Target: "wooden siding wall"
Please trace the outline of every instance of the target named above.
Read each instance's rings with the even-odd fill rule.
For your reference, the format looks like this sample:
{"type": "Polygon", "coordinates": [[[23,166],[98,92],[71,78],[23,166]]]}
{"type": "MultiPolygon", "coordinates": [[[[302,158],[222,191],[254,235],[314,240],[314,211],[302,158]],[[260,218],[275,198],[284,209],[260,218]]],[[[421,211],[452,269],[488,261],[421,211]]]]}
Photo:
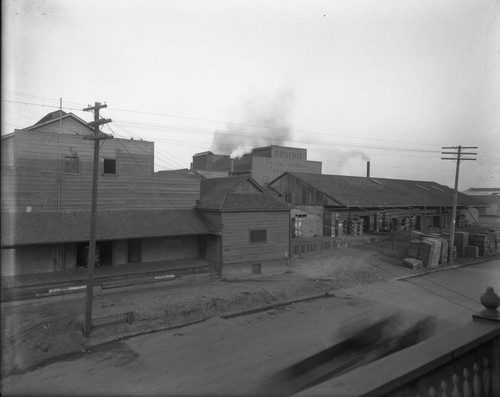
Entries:
{"type": "Polygon", "coordinates": [[[319,192],[308,185],[303,183],[299,180],[287,174],[278,180],[274,182],[271,186],[283,195],[287,194],[290,197],[289,202],[294,205],[322,206],[325,205],[337,205],[334,201],[329,199],[319,192]]]}
{"type": "Polygon", "coordinates": [[[153,262],[167,260],[192,259],[199,258],[199,240],[197,236],[192,237],[174,238],[166,238],[144,239],[142,245],[142,254],[143,262],[153,262]]]}
{"type": "MultiPolygon", "coordinates": [[[[199,176],[186,174],[153,173],[154,143],[135,140],[113,139],[104,142],[100,152],[100,158],[111,158],[117,160],[117,175],[99,175],[98,209],[191,209],[199,198],[199,176]]],[[[15,166],[2,171],[2,186],[8,194],[2,197],[2,211],[24,211],[28,205],[35,211],[44,211],[57,210],[58,200],[58,172],[59,134],[24,131],[16,131],[16,149],[17,154],[15,166]]],[[[90,210],[93,158],[93,141],[83,141],[82,136],[63,134],[61,154],[61,181],[60,210],[90,210]],[[77,156],[80,160],[80,174],[64,174],[64,156],[77,156]]]]}
{"type": "Polygon", "coordinates": [[[16,249],[12,248],[2,248],[0,251],[1,254],[0,259],[0,272],[1,276],[9,276],[15,274],[16,264],[16,249]]]}
{"type": "MultiPolygon", "coordinates": [[[[10,249],[1,249],[1,275],[4,276],[22,274],[28,274],[48,272],[53,272],[58,269],[56,260],[57,254],[57,244],[52,245],[36,246],[22,246],[10,249]]],[[[61,250],[59,254],[63,254],[61,250]]]]}
{"type": "Polygon", "coordinates": [[[60,133],[72,135],[80,135],[80,136],[92,134],[93,130],[87,127],[78,121],[71,117],[66,117],[62,119],[61,123],[57,120],[52,123],[47,124],[39,126],[33,129],[34,133],[41,133],[60,134],[60,133]]]}
{"type": "Polygon", "coordinates": [[[258,262],[284,258],[288,257],[289,249],[289,231],[290,213],[287,211],[278,211],[270,212],[249,212],[227,213],[222,213],[223,231],[223,260],[224,264],[251,262],[258,262]],[[249,237],[250,230],[259,230],[262,229],[267,230],[267,243],[249,243],[249,237]]]}

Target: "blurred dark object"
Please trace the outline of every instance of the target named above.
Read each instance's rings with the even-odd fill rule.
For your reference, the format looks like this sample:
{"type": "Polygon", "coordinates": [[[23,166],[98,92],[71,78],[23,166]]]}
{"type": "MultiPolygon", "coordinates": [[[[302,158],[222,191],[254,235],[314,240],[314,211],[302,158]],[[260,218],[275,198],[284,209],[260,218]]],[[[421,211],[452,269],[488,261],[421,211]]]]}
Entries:
{"type": "Polygon", "coordinates": [[[417,343],[429,337],[434,327],[434,321],[430,316],[402,328],[400,323],[404,322],[399,315],[393,315],[361,328],[359,325],[355,327],[354,334],[346,339],[299,362],[269,377],[258,391],[260,396],[287,396],[308,388],[360,366],[376,360],[417,343]]]}

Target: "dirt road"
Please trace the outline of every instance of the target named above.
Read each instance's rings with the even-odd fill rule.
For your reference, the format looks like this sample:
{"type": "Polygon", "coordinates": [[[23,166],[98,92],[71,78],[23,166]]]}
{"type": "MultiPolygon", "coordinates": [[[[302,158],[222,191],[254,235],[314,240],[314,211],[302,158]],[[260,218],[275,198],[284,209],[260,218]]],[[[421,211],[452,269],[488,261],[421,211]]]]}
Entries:
{"type": "Polygon", "coordinates": [[[429,315],[438,318],[438,333],[471,321],[471,314],[481,309],[478,297],[488,285],[500,290],[500,261],[496,260],[488,263],[442,272],[404,281],[395,279],[339,290],[335,296],[283,307],[256,314],[232,318],[227,320],[218,317],[184,328],[144,335],[101,346],[91,352],[73,356],[31,372],[7,377],[2,385],[4,393],[71,395],[252,395],[268,377],[276,371],[320,350],[342,337],[342,330],[345,326],[361,319],[378,318],[387,314],[402,311],[407,321],[429,315]]]}

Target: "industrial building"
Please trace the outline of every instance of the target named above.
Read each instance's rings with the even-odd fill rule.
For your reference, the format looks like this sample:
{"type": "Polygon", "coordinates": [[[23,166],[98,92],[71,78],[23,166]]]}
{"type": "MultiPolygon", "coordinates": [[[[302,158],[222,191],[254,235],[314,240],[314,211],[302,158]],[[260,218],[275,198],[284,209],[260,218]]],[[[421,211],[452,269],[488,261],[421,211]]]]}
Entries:
{"type": "MultiPolygon", "coordinates": [[[[270,182],[268,186],[280,194],[284,201],[294,206],[292,213],[294,230],[293,237],[312,237],[319,236],[336,237],[360,235],[371,233],[384,233],[393,231],[430,230],[438,231],[450,227],[454,190],[434,182],[381,178],[332,175],[322,175],[290,172],[286,172],[270,182]]],[[[477,222],[479,209],[485,205],[471,197],[458,193],[458,219],[460,227],[477,222]]]]}
{"type": "MultiPolygon", "coordinates": [[[[325,238],[330,242],[348,236],[383,233],[392,231],[437,229],[449,227],[453,190],[433,182],[411,181],[368,177],[355,177],[321,174],[321,162],[307,160],[307,150],[274,145],[256,149],[233,162],[229,156],[204,152],[193,156],[192,170],[154,171],[154,142],[117,138],[104,141],[100,150],[97,222],[97,248],[100,266],[140,266],[144,264],[158,264],[172,272],[182,264],[184,273],[191,267],[225,277],[233,277],[280,272],[286,269],[291,254],[295,253],[295,242],[301,238],[325,238]]],[[[85,121],[70,113],[56,111],[49,114],[33,125],[2,137],[2,195],[1,276],[78,270],[86,265],[90,228],[90,212],[93,158],[92,141],[84,138],[94,133],[85,121]]],[[[481,204],[472,197],[459,194],[459,222],[472,222],[481,204]]]]}
{"type": "Polygon", "coordinates": [[[256,181],[263,186],[267,185],[271,180],[288,171],[317,174],[321,174],[322,170],[322,163],[318,161],[311,161],[307,159],[307,149],[273,145],[264,147],[256,148],[239,158],[231,159],[229,155],[218,155],[211,152],[198,153],[193,156],[192,170],[200,172],[207,177],[228,175],[249,175],[256,181]]]}
{"type": "MultiPolygon", "coordinates": [[[[266,273],[278,263],[284,264],[288,255],[289,207],[271,196],[248,175],[209,181],[200,173],[184,170],[154,172],[154,142],[116,138],[104,141],[100,150],[96,250],[98,254],[98,265],[118,268],[124,265],[160,264],[168,271],[192,266],[194,271],[229,273],[232,265],[236,266],[239,272],[266,273]]],[[[71,113],[54,111],[33,125],[2,137],[2,193],[1,276],[78,270],[86,266],[90,233],[90,214],[93,159],[93,142],[85,138],[94,133],[85,121],[71,113]]]]}

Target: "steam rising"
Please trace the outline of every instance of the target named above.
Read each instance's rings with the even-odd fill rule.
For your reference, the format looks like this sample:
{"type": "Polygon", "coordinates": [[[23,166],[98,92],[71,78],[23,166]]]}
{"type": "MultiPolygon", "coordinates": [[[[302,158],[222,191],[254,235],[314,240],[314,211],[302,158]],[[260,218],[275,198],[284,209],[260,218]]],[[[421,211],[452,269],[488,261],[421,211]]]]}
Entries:
{"type": "Polygon", "coordinates": [[[222,154],[230,153],[231,158],[238,158],[251,151],[253,148],[272,145],[283,145],[286,141],[290,139],[290,125],[289,120],[291,104],[293,100],[293,93],[289,90],[282,90],[270,97],[258,96],[254,96],[246,100],[240,110],[241,114],[239,123],[227,123],[225,129],[215,131],[212,145],[210,150],[215,153],[222,154]]]}
{"type": "Polygon", "coordinates": [[[359,150],[352,150],[348,151],[340,151],[336,152],[337,160],[340,164],[343,164],[350,159],[358,157],[365,161],[370,161],[370,160],[369,156],[364,153],[363,151],[359,150]]]}

